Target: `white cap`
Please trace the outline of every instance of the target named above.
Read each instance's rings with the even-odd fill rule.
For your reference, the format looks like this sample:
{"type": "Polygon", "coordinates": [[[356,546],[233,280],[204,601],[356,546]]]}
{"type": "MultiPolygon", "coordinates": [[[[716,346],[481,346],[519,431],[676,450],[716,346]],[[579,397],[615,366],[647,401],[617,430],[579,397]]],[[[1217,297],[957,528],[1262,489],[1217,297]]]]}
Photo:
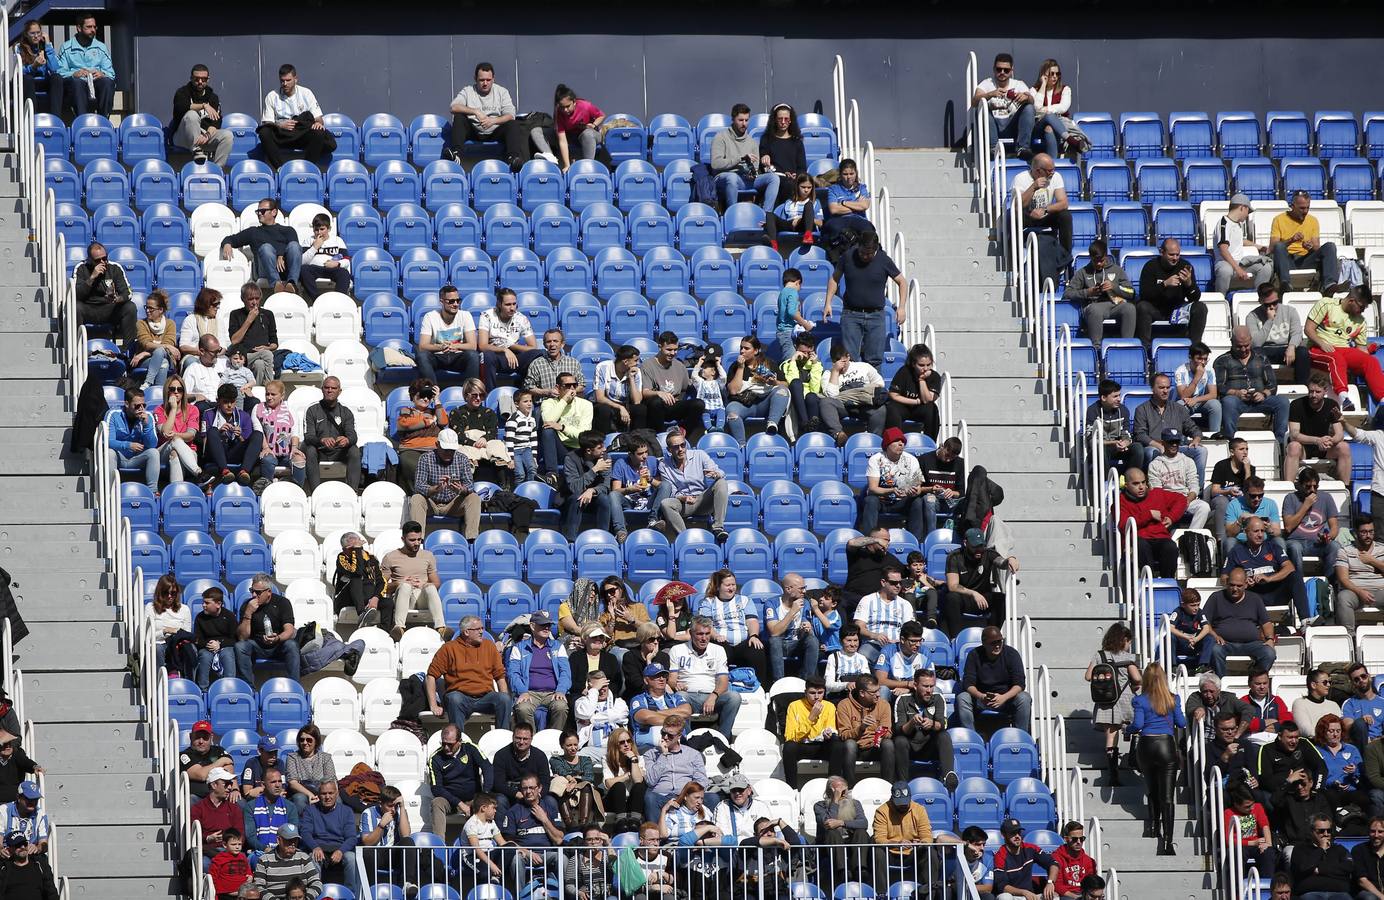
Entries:
{"type": "Polygon", "coordinates": [[[437,439],[438,448],[445,450],[455,451],[460,449],[460,444],[457,433],[451,428],[440,430],[437,439]]]}
{"type": "Polygon", "coordinates": [[[235,781],[235,776],[231,771],[223,767],[215,767],[210,770],[207,777],[208,784],[220,781],[235,781]]]}

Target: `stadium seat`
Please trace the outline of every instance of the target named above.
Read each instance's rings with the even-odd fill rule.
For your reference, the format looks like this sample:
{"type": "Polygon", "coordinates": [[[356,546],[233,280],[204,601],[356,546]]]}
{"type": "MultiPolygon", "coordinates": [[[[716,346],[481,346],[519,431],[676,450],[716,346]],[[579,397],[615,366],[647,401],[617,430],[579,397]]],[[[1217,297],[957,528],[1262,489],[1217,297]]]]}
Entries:
{"type": "Polygon", "coordinates": [[[1216,117],[1216,128],[1221,158],[1231,159],[1260,156],[1262,138],[1259,121],[1255,113],[1246,111],[1218,113],[1216,117]]]}
{"type": "Polygon", "coordinates": [[[1353,112],[1345,110],[1334,110],[1330,111],[1317,111],[1313,117],[1318,157],[1325,159],[1356,157],[1359,153],[1361,132],[1359,124],[1353,112]]]}
{"type": "Polygon", "coordinates": [[[637,585],[655,578],[666,578],[673,570],[673,550],[666,537],[660,532],[645,528],[630,531],[623,548],[623,552],[627,568],[627,579],[637,585]]]}
{"type": "Polygon", "coordinates": [[[343,159],[332,162],[326,172],[324,182],[328,206],[333,212],[340,213],[348,207],[355,204],[371,205],[374,197],[374,186],[369,172],[364,165],[353,159],[343,159]]]}
{"type": "Polygon", "coordinates": [[[779,579],[789,573],[796,573],[807,579],[820,578],[823,570],[823,555],[821,546],[814,534],[803,527],[790,527],[779,532],[774,539],[774,562],[779,579]]]}
{"type": "Polygon", "coordinates": [[[653,331],[654,321],[654,309],[644,297],[632,291],[620,291],[610,297],[606,307],[610,340],[613,346],[619,346],[648,336],[653,331]]]}
{"type": "Polygon", "coordinates": [[[315,162],[305,159],[294,159],[286,162],[279,168],[277,176],[279,201],[285,212],[289,212],[302,203],[323,204],[326,196],[326,183],[323,175],[315,162]]]}
{"type": "Polygon", "coordinates": [[[261,728],[264,733],[271,734],[287,729],[297,729],[303,727],[311,718],[311,702],[303,687],[291,679],[284,677],[269,678],[261,687],[258,694],[261,717],[261,728]]]}
{"type": "Polygon", "coordinates": [[[184,207],[192,209],[204,203],[226,203],[228,196],[228,188],[225,176],[219,166],[211,162],[202,163],[190,162],[183,166],[179,173],[184,207]]]}
{"type": "Polygon", "coordinates": [[[1164,157],[1165,134],[1162,119],[1157,113],[1148,112],[1122,113],[1120,119],[1121,139],[1125,158],[1133,160],[1150,157],[1164,157]]]}
{"type": "Polygon", "coordinates": [[[978,733],[971,729],[957,727],[947,730],[953,746],[956,773],[960,779],[979,778],[987,778],[989,771],[989,748],[985,741],[978,733]]]}
{"type": "Polygon", "coordinates": [[[606,116],[606,125],[603,143],[613,163],[618,166],[628,162],[644,162],[647,139],[647,132],[642,122],[635,116],[628,113],[617,113],[606,116]]]}
{"type": "Polygon", "coordinates": [[[600,251],[607,248],[615,248],[624,249],[626,242],[626,232],[625,221],[621,211],[611,204],[592,203],[582,210],[579,219],[581,246],[587,256],[593,256],[600,251]]]}
{"type": "Polygon", "coordinates": [[[1171,160],[1160,157],[1151,159],[1140,159],[1135,161],[1135,175],[1140,201],[1146,204],[1181,200],[1180,174],[1177,165],[1171,160]]]}
{"type": "Polygon", "coordinates": [[[570,578],[573,570],[573,547],[561,533],[553,530],[540,528],[531,530],[523,545],[526,576],[528,581],[535,584],[542,584],[549,580],[559,578],[570,578]]]}
{"type": "Polygon", "coordinates": [[[614,184],[610,174],[603,163],[596,160],[574,160],[567,171],[566,176],[568,192],[568,203],[572,210],[579,213],[587,206],[593,203],[612,203],[614,196],[614,184]]]}
{"type": "Polygon", "coordinates": [[[671,331],[685,338],[699,338],[703,333],[702,310],[695,298],[685,292],[669,291],[661,295],[654,306],[655,325],[653,330],[657,333],[671,331]]]}
{"type": "Polygon", "coordinates": [[[171,295],[182,292],[194,293],[201,288],[204,282],[201,264],[193,253],[185,248],[188,241],[184,240],[183,245],[165,247],[157,252],[153,265],[154,280],[158,287],[171,295]]]}
{"type": "Polygon", "coordinates": [[[663,206],[655,202],[645,202],[636,204],[627,210],[627,224],[629,236],[630,248],[636,255],[642,255],[655,248],[670,248],[674,245],[675,233],[674,220],[663,206]]]}
{"type": "Polygon", "coordinates": [[[1165,238],[1176,238],[1185,244],[1197,242],[1198,237],[1198,224],[1196,211],[1190,204],[1179,202],[1153,203],[1152,213],[1154,244],[1160,244],[1165,238]]]}
{"type": "Polygon", "coordinates": [[[118,156],[118,133],[109,120],[105,116],[93,114],[83,114],[76,117],[71,124],[71,135],[72,157],[75,164],[81,168],[96,160],[116,160],[118,156]]]}
{"type": "Polygon", "coordinates": [[[1001,728],[990,737],[989,752],[993,781],[1003,788],[1016,780],[1037,776],[1039,763],[1038,747],[1029,733],[1017,728],[1001,728]]]}
{"type": "Polygon", "coordinates": [[[492,584],[487,593],[487,607],[488,627],[491,632],[498,635],[505,631],[517,616],[530,614],[537,609],[536,599],[531,589],[522,581],[516,578],[503,578],[492,584]]]}
{"type": "Polygon", "coordinates": [[[391,161],[404,161],[408,159],[409,131],[397,117],[383,113],[378,113],[366,117],[362,122],[360,128],[364,163],[369,166],[376,167],[391,161]]]}
{"type": "Polygon", "coordinates": [[[490,584],[503,579],[522,579],[522,548],[512,534],[505,531],[489,530],[480,533],[473,544],[477,570],[477,580],[483,584],[490,584]]]}
{"type": "Polygon", "coordinates": [[[202,693],[194,681],[184,678],[170,678],[168,685],[169,704],[168,708],[169,716],[178,724],[180,729],[190,729],[194,723],[206,718],[206,704],[202,693]]]}
{"type": "Polygon", "coordinates": [[[660,203],[663,194],[662,181],[655,165],[643,159],[642,155],[621,161],[617,164],[614,179],[616,202],[620,210],[627,212],[644,203],[660,203]]]}
{"type": "Polygon", "coordinates": [[[960,782],[954,793],[957,830],[963,830],[968,827],[975,826],[985,829],[998,829],[1004,816],[1004,799],[999,789],[989,780],[982,778],[966,778],[960,782]]]}
{"type": "Polygon", "coordinates": [[[185,482],[168,485],[159,496],[164,533],[175,536],[184,531],[194,530],[204,532],[208,530],[210,515],[210,509],[207,498],[197,485],[185,482]]]}
{"type": "Polygon", "coordinates": [[[669,292],[685,292],[689,289],[690,269],[686,260],[678,250],[670,246],[645,247],[642,265],[643,278],[647,295],[655,299],[669,292]]]}
{"type": "Polygon", "coordinates": [[[757,529],[749,528],[738,528],[731,531],[724,547],[725,563],[740,579],[773,578],[773,548],[766,536],[757,529]]]}
{"type": "Polygon", "coordinates": [[[568,208],[557,202],[540,204],[531,214],[533,247],[535,253],[543,257],[558,248],[575,249],[578,244],[579,228],[577,220],[568,208]]]}
{"type": "Polygon", "coordinates": [[[521,200],[520,204],[525,211],[532,212],[542,205],[550,203],[563,204],[566,197],[566,187],[563,173],[557,165],[541,158],[534,158],[525,163],[518,174],[518,187],[521,200]]]}
{"type": "Polygon", "coordinates": [[[1121,160],[1094,160],[1088,163],[1086,173],[1091,202],[1102,205],[1113,202],[1125,201],[1130,198],[1132,181],[1128,164],[1121,160]]]}
{"type": "Polygon", "coordinates": [[[47,159],[66,159],[70,156],[71,144],[71,137],[68,129],[60,117],[44,113],[38,113],[33,116],[34,139],[44,151],[47,159]]]}
{"type": "Polygon", "coordinates": [[[722,566],[723,557],[720,546],[710,532],[700,528],[689,528],[674,539],[673,552],[678,568],[678,577],[685,582],[692,583],[708,577],[722,566]]]}
{"type": "Polygon", "coordinates": [[[401,203],[389,210],[385,219],[386,236],[389,249],[397,258],[405,251],[416,248],[431,249],[433,242],[432,221],[422,206],[411,203],[401,203]]]}
{"type": "Polygon", "coordinates": [[[750,436],[745,446],[748,482],[759,489],[770,481],[776,479],[793,479],[793,465],[792,450],[784,438],[776,434],[761,433],[750,436]]]}
{"type": "Polygon", "coordinates": [[[1268,110],[1265,121],[1268,135],[1269,157],[1279,159],[1310,156],[1311,152],[1312,135],[1313,131],[1308,119],[1302,111],[1268,110]]]}
{"type": "Polygon", "coordinates": [[[754,331],[754,320],[751,307],[741,295],[731,290],[715,292],[704,300],[703,310],[706,323],[707,341],[719,344],[732,338],[737,339],[754,331]]]}
{"type": "Polygon", "coordinates": [[[236,677],[223,676],[212,683],[207,691],[207,706],[214,733],[219,735],[234,729],[255,729],[259,723],[259,707],[257,697],[251,685],[236,677]]]}
{"type": "Polygon", "coordinates": [[[1329,168],[1332,195],[1336,202],[1344,204],[1351,201],[1372,200],[1375,196],[1375,171],[1368,160],[1361,158],[1334,158],[1329,161],[1329,168]]]}
{"type": "Polygon", "coordinates": [[[595,285],[597,297],[607,300],[620,291],[628,291],[639,292],[642,285],[640,265],[634,254],[621,248],[607,248],[598,252],[594,259],[595,285]]]}
{"type": "Polygon", "coordinates": [[[1177,159],[1204,158],[1213,156],[1215,135],[1210,117],[1205,112],[1171,112],[1168,117],[1173,157],[1177,159]]]}
{"type": "Polygon", "coordinates": [[[109,203],[128,204],[131,198],[131,191],[129,178],[125,169],[121,164],[113,159],[95,159],[88,163],[82,171],[82,178],[87,207],[94,209],[101,205],[109,203]]]}
{"type": "Polygon", "coordinates": [[[82,200],[82,188],[83,180],[72,163],[66,159],[48,156],[44,161],[44,185],[46,189],[53,191],[56,203],[80,204],[82,200]]]}
{"type": "Polygon", "coordinates": [[[271,571],[273,566],[271,550],[267,542],[259,535],[258,530],[242,529],[225,534],[221,549],[225,570],[225,577],[228,582],[236,583],[260,573],[271,571]]]}
{"type": "Polygon", "coordinates": [[[678,208],[675,217],[677,245],[684,254],[689,254],[702,247],[720,247],[723,240],[722,220],[712,207],[701,203],[689,202],[678,208]]]}
{"type": "Polygon", "coordinates": [[[472,204],[477,211],[483,213],[491,206],[497,203],[514,203],[517,198],[517,181],[506,162],[493,159],[484,159],[475,165],[470,174],[473,195],[472,204]]]}
{"type": "Polygon", "coordinates": [[[660,114],[651,118],[648,125],[649,151],[649,159],[655,166],[664,167],[678,160],[690,160],[695,157],[696,144],[694,134],[688,121],[680,116],[672,114],[660,114]]]}
{"type": "Polygon", "coordinates": [[[938,779],[927,777],[916,777],[909,782],[910,793],[913,801],[921,805],[926,812],[930,823],[936,828],[950,829],[954,821],[954,811],[951,793],[947,789],[938,779]]]}
{"type": "Polygon", "coordinates": [[[1126,247],[1148,246],[1148,235],[1149,227],[1147,214],[1142,203],[1136,202],[1108,202],[1104,208],[1104,230],[1110,251],[1117,251],[1126,247]]]}
{"type": "Polygon", "coordinates": [[[851,487],[859,489],[866,485],[866,470],[870,456],[881,450],[881,437],[870,433],[858,433],[850,436],[844,446],[846,481],[851,487]]]}
{"type": "Polygon", "coordinates": [[[573,544],[576,576],[598,580],[610,576],[620,577],[623,573],[623,555],[621,546],[609,531],[587,530],[580,533],[573,544]]]}
{"type": "MultiPolygon", "coordinates": [[[[449,159],[435,159],[425,164],[422,175],[422,182],[425,206],[430,210],[436,212],[451,204],[467,204],[470,198],[470,187],[465,171],[459,164],[449,159]]],[[[421,164],[419,160],[415,159],[415,165],[421,164]]]]}
{"type": "Polygon", "coordinates": [[[1299,190],[1305,191],[1315,200],[1322,200],[1326,198],[1327,182],[1326,172],[1320,162],[1314,159],[1284,159],[1281,165],[1282,183],[1282,193],[1286,196],[1291,196],[1299,190]]]}
{"type": "Polygon", "coordinates": [[[1019,778],[1009,784],[1005,791],[1006,815],[1017,819],[1026,830],[1054,828],[1057,823],[1057,812],[1054,798],[1050,789],[1047,785],[1035,778],[1019,778]]]}
{"type": "Polygon", "coordinates": [[[400,203],[421,203],[422,195],[421,177],[412,165],[400,159],[391,159],[380,163],[374,171],[374,185],[377,207],[386,210],[400,203]]]}
{"type": "Polygon", "coordinates": [[[809,494],[809,506],[811,513],[811,530],[820,535],[826,535],[842,528],[852,528],[857,519],[858,513],[855,497],[849,486],[838,480],[815,480],[809,494]]]}
{"type": "Polygon", "coordinates": [[[450,283],[457,287],[463,295],[477,291],[492,291],[495,285],[495,269],[494,264],[486,252],[474,247],[462,247],[452,253],[447,262],[450,283]]]}
{"type": "MultiPolygon", "coordinates": [[[[362,203],[354,203],[346,206],[338,212],[336,224],[337,232],[353,255],[367,248],[384,248],[386,235],[383,219],[373,207],[362,203]]],[[[356,288],[358,292],[364,292],[357,282],[356,288]]],[[[353,273],[356,272],[356,262],[353,258],[353,273]]]]}
{"type": "Polygon", "coordinates": [[[408,129],[410,158],[416,166],[425,166],[432,162],[439,161],[451,136],[451,122],[442,116],[434,114],[423,114],[415,117],[411,122],[408,129]]]}

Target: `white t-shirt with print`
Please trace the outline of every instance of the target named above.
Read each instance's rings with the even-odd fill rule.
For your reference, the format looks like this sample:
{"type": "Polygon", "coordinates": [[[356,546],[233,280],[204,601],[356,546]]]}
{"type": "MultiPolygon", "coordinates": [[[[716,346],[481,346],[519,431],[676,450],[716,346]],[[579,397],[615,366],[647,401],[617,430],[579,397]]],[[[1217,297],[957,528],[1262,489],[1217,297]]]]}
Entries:
{"type": "Polygon", "coordinates": [[[425,315],[420,327],[419,337],[430,336],[438,343],[450,341],[460,341],[464,339],[465,333],[474,332],[476,328],[474,320],[470,313],[464,310],[458,310],[450,325],[444,323],[440,311],[434,310],[425,315]]]}
{"type": "Polygon", "coordinates": [[[521,312],[516,311],[507,323],[502,321],[495,309],[487,309],[481,315],[477,325],[478,329],[488,331],[490,336],[490,345],[488,349],[503,350],[534,336],[534,332],[528,318],[521,312]]]}
{"type": "MultiPolygon", "coordinates": [[[[1017,99],[1002,95],[1002,96],[988,98],[984,101],[992,115],[1001,120],[1007,120],[1015,114],[1021,105],[1017,99]]],[[[1005,92],[1012,91],[1015,97],[1029,92],[1030,88],[1021,80],[1011,77],[1005,92]]],[[[996,90],[998,87],[992,78],[988,78],[977,84],[977,90],[984,93],[996,90]]]]}
{"type": "Polygon", "coordinates": [[[905,451],[897,461],[890,461],[882,451],[871,456],[867,465],[867,477],[878,477],[878,483],[881,488],[892,488],[896,490],[903,490],[922,483],[921,469],[916,457],[905,451]]]}
{"type": "MultiPolygon", "coordinates": [[[[607,397],[615,402],[625,402],[629,397],[629,387],[627,379],[617,376],[615,369],[615,360],[603,360],[596,365],[593,378],[593,390],[605,390],[607,397]]],[[[636,366],[633,370],[635,383],[643,391],[642,374],[640,367],[636,366]]]]}
{"type": "Polygon", "coordinates": [[[496,821],[485,822],[479,816],[473,815],[466,822],[464,826],[464,833],[468,838],[475,837],[477,846],[486,849],[497,847],[496,839],[500,834],[500,830],[496,821]]]}
{"type": "MultiPolygon", "coordinates": [[[[1031,209],[1046,209],[1054,200],[1059,190],[1065,190],[1065,185],[1061,174],[1055,171],[1048,179],[1048,186],[1034,190],[1027,208],[1031,209]]],[[[1012,191],[1015,195],[1021,195],[1032,187],[1035,180],[1030,171],[1026,170],[1019,173],[1013,182],[1012,191]]]]}

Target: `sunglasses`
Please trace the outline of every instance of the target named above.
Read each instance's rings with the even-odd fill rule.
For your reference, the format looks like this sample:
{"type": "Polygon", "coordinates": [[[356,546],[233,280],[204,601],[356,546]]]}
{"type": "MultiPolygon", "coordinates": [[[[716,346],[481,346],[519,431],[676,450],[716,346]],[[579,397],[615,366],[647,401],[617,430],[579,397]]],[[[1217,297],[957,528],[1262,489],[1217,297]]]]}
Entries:
{"type": "Polygon", "coordinates": [[[1332,829],[1328,828],[1323,829],[1319,828],[1314,828],[1313,831],[1316,834],[1328,834],[1328,835],[1332,833],[1332,829]]]}
{"type": "Polygon", "coordinates": [[[256,213],[259,215],[275,212],[272,208],[257,208],[256,213]]]}
{"type": "Polygon", "coordinates": [[[1000,67],[996,66],[994,70],[997,74],[1008,74],[1013,71],[1012,67],[1000,67]]]}
{"type": "Polygon", "coordinates": [[[183,394],[184,390],[181,388],[168,388],[164,391],[166,395],[171,394],[183,394]]]}

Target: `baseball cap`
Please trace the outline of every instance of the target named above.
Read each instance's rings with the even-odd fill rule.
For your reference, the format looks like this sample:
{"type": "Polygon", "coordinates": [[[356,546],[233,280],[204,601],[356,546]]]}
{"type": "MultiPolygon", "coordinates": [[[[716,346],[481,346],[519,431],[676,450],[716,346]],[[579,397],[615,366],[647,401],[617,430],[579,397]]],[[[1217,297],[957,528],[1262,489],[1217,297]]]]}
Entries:
{"type": "Polygon", "coordinates": [[[886,447],[895,442],[906,442],[904,434],[900,428],[892,427],[887,429],[883,432],[882,439],[882,446],[886,447]]]}
{"type": "Polygon", "coordinates": [[[985,546],[985,540],[984,533],[978,528],[974,527],[966,530],[963,538],[964,542],[967,547],[973,549],[985,546]]]}
{"type": "Polygon", "coordinates": [[[219,781],[234,781],[235,777],[233,773],[228,769],[224,767],[215,767],[210,770],[207,776],[207,784],[219,781]]]}
{"type": "Polygon", "coordinates": [[[258,750],[262,752],[267,751],[272,751],[277,752],[279,748],[278,740],[274,735],[261,737],[258,743],[258,750]]]}
{"type": "Polygon", "coordinates": [[[891,804],[900,808],[907,807],[911,802],[912,798],[908,783],[905,781],[895,781],[892,787],[890,798],[891,804]]]}
{"type": "Polygon", "coordinates": [[[546,626],[551,627],[553,623],[550,614],[544,610],[540,610],[530,615],[530,627],[546,626]]]}
{"type": "Polygon", "coordinates": [[[1251,206],[1251,199],[1245,193],[1235,193],[1230,199],[1229,205],[1232,207],[1239,206],[1251,206]]]}
{"type": "Polygon", "coordinates": [[[297,826],[291,823],[285,823],[278,828],[277,833],[278,838],[285,840],[299,840],[299,831],[297,826]]]}
{"type": "Polygon", "coordinates": [[[41,793],[37,784],[33,782],[26,781],[20,784],[18,791],[19,795],[30,801],[41,799],[41,793]]]}
{"type": "Polygon", "coordinates": [[[740,790],[748,789],[750,785],[748,781],[743,774],[736,772],[727,777],[724,782],[724,786],[727,791],[740,790]]]}
{"type": "Polygon", "coordinates": [[[191,729],[191,734],[195,735],[200,732],[204,732],[208,734],[213,734],[212,723],[208,720],[201,720],[194,723],[191,729]]]}
{"type": "Polygon", "coordinates": [[[1166,428],[1161,431],[1160,440],[1166,443],[1180,443],[1182,439],[1182,434],[1177,428],[1166,428]]]}
{"type": "Polygon", "coordinates": [[[1002,835],[1007,837],[1016,834],[1022,834],[1024,831],[1023,825],[1015,818],[1008,818],[1003,821],[1000,830],[1002,835]]]}
{"type": "Polygon", "coordinates": [[[7,848],[13,848],[22,846],[28,843],[28,839],[25,833],[19,830],[14,830],[5,835],[4,843],[7,848]]]}
{"type": "Polygon", "coordinates": [[[448,428],[440,431],[437,438],[437,446],[441,449],[454,451],[460,449],[460,443],[456,431],[452,429],[448,428]]]}
{"type": "Polygon", "coordinates": [[[658,663],[650,663],[643,670],[644,677],[655,677],[661,675],[665,675],[669,674],[669,668],[658,663]]]}

